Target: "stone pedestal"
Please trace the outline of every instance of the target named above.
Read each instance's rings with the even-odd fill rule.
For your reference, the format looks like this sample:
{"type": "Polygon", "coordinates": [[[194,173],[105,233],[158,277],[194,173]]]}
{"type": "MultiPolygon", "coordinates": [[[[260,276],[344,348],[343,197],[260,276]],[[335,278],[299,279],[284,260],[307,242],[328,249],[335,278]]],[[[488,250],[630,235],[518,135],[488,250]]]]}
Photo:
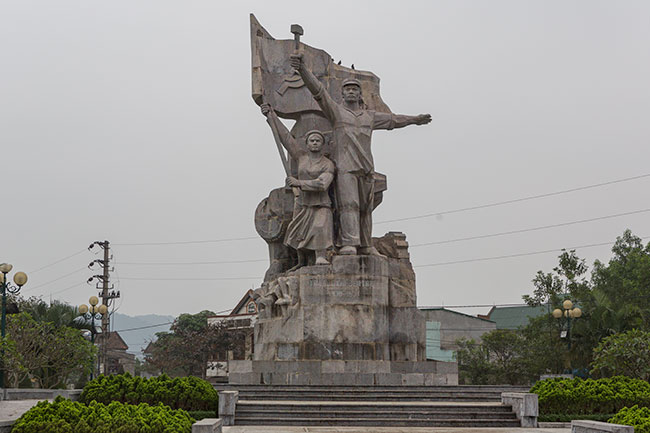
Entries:
{"type": "Polygon", "coordinates": [[[429,385],[458,384],[456,363],[426,361],[425,335],[426,327],[424,318],[416,307],[415,276],[409,258],[405,236],[400,233],[391,233],[374,241],[377,248],[383,255],[339,255],[333,257],[330,266],[306,266],[272,279],[256,292],[258,306],[260,310],[254,330],[254,361],[230,361],[229,383],[249,384],[378,385],[429,385]]]}
{"type": "Polygon", "coordinates": [[[272,281],[267,294],[260,300],[261,310],[255,328],[254,360],[340,360],[425,361],[425,323],[415,305],[416,300],[414,274],[409,262],[402,264],[401,260],[378,256],[355,256],[334,256],[330,266],[307,266],[272,281]]]}
{"type": "Polygon", "coordinates": [[[367,360],[345,361],[340,360],[310,361],[230,361],[229,384],[259,385],[309,385],[360,386],[413,386],[458,385],[458,372],[456,363],[436,361],[371,361],[367,360]]]}

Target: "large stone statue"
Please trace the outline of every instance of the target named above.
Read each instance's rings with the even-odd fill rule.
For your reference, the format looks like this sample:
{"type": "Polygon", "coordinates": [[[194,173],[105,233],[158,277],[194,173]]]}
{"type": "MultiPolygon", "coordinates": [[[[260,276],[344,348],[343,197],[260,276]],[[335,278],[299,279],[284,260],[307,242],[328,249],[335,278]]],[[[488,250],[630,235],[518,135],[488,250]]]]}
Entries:
{"type": "Polygon", "coordinates": [[[366,109],[362,98],[361,83],[356,79],[348,79],[343,82],[342,91],[343,103],[337,103],[308,68],[303,65],[301,53],[291,55],[291,66],[299,72],[306,86],[310,90],[322,111],[332,124],[334,140],[337,144],[337,150],[334,159],[337,165],[336,187],[338,212],[340,220],[338,242],[339,254],[379,254],[372,244],[372,218],[374,190],[374,164],[371,149],[371,131],[381,129],[390,130],[411,125],[423,125],[431,122],[431,116],[427,114],[413,116],[384,113],[366,109]]]}
{"type": "Polygon", "coordinates": [[[317,385],[412,385],[457,384],[457,366],[453,363],[426,360],[426,323],[416,304],[415,274],[411,265],[406,236],[399,232],[390,232],[380,238],[372,238],[372,212],[381,201],[386,187],[386,176],[376,173],[371,148],[372,130],[427,124],[432,120],[428,114],[412,116],[394,114],[379,96],[379,78],[371,72],[352,69],[336,64],[328,53],[301,43],[302,27],[291,25],[294,40],[275,40],[251,14],[252,95],[271,127],[285,171],[287,185],[272,190],[255,211],[255,227],[269,246],[270,265],[259,288],[254,293],[259,310],[254,329],[254,347],[253,360],[229,362],[229,382],[234,384],[317,385]],[[281,123],[280,118],[296,120],[290,131],[281,123]]]}

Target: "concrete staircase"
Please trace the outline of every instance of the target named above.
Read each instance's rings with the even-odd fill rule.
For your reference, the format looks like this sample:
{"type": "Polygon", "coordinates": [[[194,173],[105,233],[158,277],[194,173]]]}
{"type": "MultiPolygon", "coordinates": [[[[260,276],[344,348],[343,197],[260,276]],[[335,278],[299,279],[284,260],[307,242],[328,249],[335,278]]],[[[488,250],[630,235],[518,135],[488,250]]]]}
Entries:
{"type": "Polygon", "coordinates": [[[520,427],[520,422],[510,406],[501,404],[500,392],[527,392],[529,387],[493,386],[431,386],[427,387],[383,386],[352,387],[338,386],[263,386],[255,385],[241,386],[216,385],[217,390],[239,390],[239,400],[236,407],[235,425],[328,426],[394,426],[447,427],[520,427]]]}

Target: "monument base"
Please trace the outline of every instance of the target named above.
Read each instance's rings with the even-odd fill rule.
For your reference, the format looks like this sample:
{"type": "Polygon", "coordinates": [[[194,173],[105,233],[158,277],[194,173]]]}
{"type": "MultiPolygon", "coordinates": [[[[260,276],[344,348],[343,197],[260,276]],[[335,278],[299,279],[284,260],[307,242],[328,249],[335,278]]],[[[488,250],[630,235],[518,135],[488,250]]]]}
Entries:
{"type": "Polygon", "coordinates": [[[259,312],[254,330],[254,361],[276,360],[280,361],[345,360],[422,362],[426,360],[425,339],[426,327],[424,318],[416,306],[415,276],[409,259],[405,234],[390,233],[382,238],[374,238],[376,247],[386,255],[343,255],[333,256],[330,265],[306,266],[268,281],[256,293],[259,312]]]}
{"type": "Polygon", "coordinates": [[[284,361],[229,361],[229,384],[240,385],[318,385],[327,386],[331,385],[366,386],[415,386],[458,385],[458,370],[456,362],[426,361],[414,362],[404,361],[341,360],[284,361]]]}

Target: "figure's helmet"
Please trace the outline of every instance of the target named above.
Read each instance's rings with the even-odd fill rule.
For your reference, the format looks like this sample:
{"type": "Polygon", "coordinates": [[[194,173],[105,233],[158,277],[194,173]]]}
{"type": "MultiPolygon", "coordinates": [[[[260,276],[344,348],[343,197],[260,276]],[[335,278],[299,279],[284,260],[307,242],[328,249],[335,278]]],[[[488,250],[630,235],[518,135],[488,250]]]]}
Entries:
{"type": "Polygon", "coordinates": [[[350,78],[343,81],[342,88],[343,88],[348,85],[355,85],[359,87],[360,90],[361,88],[361,84],[359,80],[352,78],[350,78]]]}
{"type": "Polygon", "coordinates": [[[315,134],[320,136],[323,143],[324,145],[325,141],[325,137],[323,133],[319,130],[314,129],[309,131],[305,134],[305,139],[308,139],[311,135],[315,134]]]}

